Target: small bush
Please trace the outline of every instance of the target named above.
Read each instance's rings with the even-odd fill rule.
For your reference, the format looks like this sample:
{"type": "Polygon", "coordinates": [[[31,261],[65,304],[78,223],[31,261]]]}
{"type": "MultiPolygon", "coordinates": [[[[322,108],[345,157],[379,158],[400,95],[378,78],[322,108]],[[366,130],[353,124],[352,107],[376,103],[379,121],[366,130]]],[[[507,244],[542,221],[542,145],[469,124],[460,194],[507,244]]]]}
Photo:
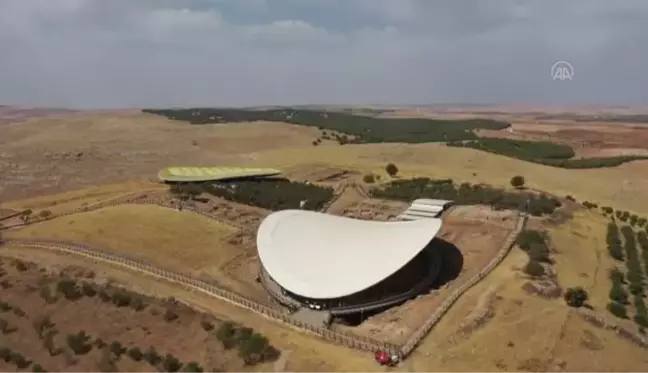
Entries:
{"type": "Polygon", "coordinates": [[[133,360],[138,362],[142,360],[143,356],[143,354],[141,350],[137,347],[131,347],[127,352],[128,356],[133,360]]]}
{"type": "Polygon", "coordinates": [[[46,219],[52,216],[52,215],[51,211],[47,210],[43,210],[39,212],[38,216],[42,219],[46,219]]]}
{"type": "Polygon", "coordinates": [[[269,345],[268,339],[264,336],[258,333],[252,333],[247,338],[240,340],[239,355],[244,361],[246,365],[254,365],[261,362],[275,360],[279,355],[279,351],[269,345]]]}
{"type": "Polygon", "coordinates": [[[219,327],[216,332],[216,336],[218,340],[222,342],[225,349],[229,349],[235,347],[237,343],[235,336],[236,330],[235,324],[230,322],[223,322],[219,327]]]}
{"type": "Polygon", "coordinates": [[[576,287],[572,288],[568,288],[565,293],[564,298],[567,304],[571,307],[578,308],[584,306],[588,299],[588,295],[586,291],[581,287],[576,287]]]}
{"type": "Polygon", "coordinates": [[[54,341],[54,337],[57,332],[55,329],[50,329],[45,332],[43,340],[43,346],[48,352],[50,356],[56,356],[63,352],[64,351],[60,348],[56,348],[54,341]]]}
{"type": "Polygon", "coordinates": [[[31,363],[31,361],[27,360],[22,354],[15,352],[13,352],[10,357],[10,361],[13,362],[18,369],[23,369],[28,367],[31,363]]]}
{"type": "Polygon", "coordinates": [[[525,184],[525,179],[523,176],[517,175],[513,177],[512,177],[510,181],[511,186],[512,186],[517,189],[518,189],[522,188],[525,184]]]}
{"type": "Polygon", "coordinates": [[[35,372],[46,372],[46,370],[39,364],[34,364],[32,368],[32,371],[35,372]]]}
{"type": "Polygon", "coordinates": [[[533,261],[543,262],[547,263],[551,261],[550,258],[550,254],[549,250],[545,244],[537,243],[532,243],[529,248],[527,252],[529,256],[529,258],[533,261]]]}
{"type": "Polygon", "coordinates": [[[16,260],[15,262],[15,266],[16,268],[19,272],[23,272],[27,270],[28,268],[27,264],[20,260],[16,260]]]}
{"type": "Polygon", "coordinates": [[[0,312],[6,312],[12,310],[13,307],[8,303],[3,301],[0,301],[0,312]]]}
{"type": "Polygon", "coordinates": [[[97,290],[93,284],[87,282],[83,282],[81,285],[81,290],[83,294],[84,295],[88,297],[93,297],[97,294],[97,290]]]}
{"type": "Polygon", "coordinates": [[[43,316],[41,316],[36,318],[33,322],[33,326],[40,340],[44,337],[46,331],[54,326],[54,325],[51,321],[50,317],[47,315],[43,316]]]}
{"type": "Polygon", "coordinates": [[[628,303],[629,297],[628,299],[628,294],[620,283],[618,283],[614,282],[610,291],[609,294],[610,299],[615,302],[625,305],[629,304],[628,303]]]}
{"type": "Polygon", "coordinates": [[[644,314],[636,314],[633,318],[633,319],[637,325],[638,325],[645,328],[648,327],[648,315],[644,314]]]}
{"type": "Polygon", "coordinates": [[[192,361],[186,364],[185,364],[182,370],[184,372],[203,372],[203,370],[197,362],[192,361]]]}
{"type": "Polygon", "coordinates": [[[7,363],[9,363],[11,358],[12,351],[8,348],[4,347],[0,347],[0,359],[1,359],[7,363]]]}
{"type": "Polygon", "coordinates": [[[112,298],[109,292],[105,289],[100,289],[98,293],[99,294],[99,298],[104,302],[109,302],[113,299],[112,298]]]}
{"type": "Polygon", "coordinates": [[[84,355],[91,351],[93,346],[89,343],[90,337],[83,330],[75,334],[69,334],[66,339],[68,345],[73,352],[77,355],[84,355]]]}
{"type": "Polygon", "coordinates": [[[533,244],[537,244],[546,245],[546,240],[544,232],[533,230],[523,230],[517,235],[516,242],[519,247],[525,251],[530,249],[533,244]]]}
{"type": "Polygon", "coordinates": [[[366,174],[368,175],[364,175],[363,180],[366,183],[371,184],[375,183],[375,176],[372,174],[366,174]]]}
{"type": "Polygon", "coordinates": [[[16,328],[11,326],[8,321],[4,320],[5,319],[0,319],[0,331],[3,335],[7,335],[12,333],[18,329],[16,328]]]}
{"type": "Polygon", "coordinates": [[[528,263],[527,264],[523,269],[526,274],[533,277],[539,277],[545,274],[545,271],[543,266],[539,262],[531,260],[530,259],[528,263]]]}
{"type": "Polygon", "coordinates": [[[203,329],[204,330],[208,332],[214,329],[214,325],[208,320],[201,320],[201,326],[203,329]]]}
{"type": "Polygon", "coordinates": [[[144,352],[143,356],[144,358],[150,365],[155,366],[159,363],[161,359],[158,353],[155,348],[151,347],[144,352]]]}
{"type": "Polygon", "coordinates": [[[58,282],[57,287],[57,291],[62,294],[63,294],[66,299],[71,301],[75,301],[81,298],[83,295],[78,289],[76,281],[72,279],[63,279],[58,282]]]}
{"type": "Polygon", "coordinates": [[[53,304],[57,302],[58,298],[54,295],[51,294],[51,290],[49,286],[45,285],[46,286],[41,287],[40,292],[39,291],[40,296],[45,302],[49,304],[53,304]]]}
{"type": "Polygon", "coordinates": [[[626,306],[623,304],[613,301],[608,303],[607,307],[608,311],[614,315],[615,316],[624,319],[628,319],[626,306]]]}
{"type": "Polygon", "coordinates": [[[140,296],[135,296],[131,301],[129,306],[137,312],[144,310],[146,307],[146,305],[140,296]]]}
{"type": "Polygon", "coordinates": [[[397,166],[395,164],[391,163],[390,163],[386,165],[385,170],[390,177],[394,177],[398,174],[399,170],[397,166]]]}
{"type": "Polygon", "coordinates": [[[131,295],[127,292],[123,290],[116,290],[112,295],[112,302],[115,306],[120,307],[126,307],[130,305],[131,299],[131,295]]]}
{"type": "Polygon", "coordinates": [[[171,322],[177,319],[178,317],[178,316],[174,311],[174,310],[170,308],[166,308],[163,317],[166,322],[171,322]]]}
{"type": "Polygon", "coordinates": [[[122,346],[122,344],[118,341],[114,341],[110,344],[109,349],[113,355],[114,354],[118,359],[125,351],[126,353],[126,348],[122,346]]]}
{"type": "Polygon", "coordinates": [[[174,356],[170,354],[166,354],[164,358],[161,363],[164,372],[178,372],[182,366],[182,363],[174,356]]]}

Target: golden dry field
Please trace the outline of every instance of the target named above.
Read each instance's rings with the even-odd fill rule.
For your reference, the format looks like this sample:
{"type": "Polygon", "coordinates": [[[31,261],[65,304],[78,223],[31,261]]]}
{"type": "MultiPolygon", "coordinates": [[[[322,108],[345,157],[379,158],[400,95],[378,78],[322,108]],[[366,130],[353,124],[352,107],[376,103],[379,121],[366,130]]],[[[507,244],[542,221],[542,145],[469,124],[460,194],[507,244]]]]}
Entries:
{"type": "Polygon", "coordinates": [[[644,176],[648,170],[648,161],[638,161],[625,164],[618,167],[586,170],[569,170],[528,163],[506,157],[470,149],[453,148],[437,144],[407,145],[394,144],[333,146],[332,145],[292,149],[282,149],[266,152],[259,161],[245,163],[251,164],[275,165],[281,169],[303,163],[320,163],[324,160],[335,167],[343,167],[362,172],[372,172],[385,176],[384,166],[389,162],[397,164],[399,168],[401,177],[424,176],[435,178],[452,178],[458,182],[487,183],[504,187],[510,187],[509,181],[513,175],[525,175],[528,186],[562,196],[572,195],[579,200],[587,200],[601,204],[640,213],[648,213],[648,195],[640,192],[648,187],[648,178],[644,176]]]}
{"type": "MultiPolygon", "coordinates": [[[[515,250],[486,278],[462,296],[406,364],[410,371],[430,370],[478,371],[642,371],[648,367],[648,358],[644,349],[618,337],[615,333],[597,328],[588,323],[573,311],[566,307],[562,299],[549,300],[525,293],[521,286],[526,277],[520,269],[528,259],[520,249],[515,250]],[[487,315],[480,320],[473,319],[482,312],[487,315]],[[461,328],[464,323],[470,327],[461,328]],[[623,360],[614,357],[623,356],[623,360]]],[[[604,314],[610,283],[607,279],[607,269],[611,262],[605,249],[605,228],[607,221],[591,213],[578,213],[568,225],[550,229],[552,244],[558,252],[553,254],[559,282],[565,287],[583,286],[592,298],[591,304],[597,312],[604,314]]]]}
{"type": "MultiPolygon", "coordinates": [[[[371,172],[388,181],[384,166],[391,161],[399,167],[399,177],[426,176],[434,178],[451,178],[458,182],[485,183],[508,188],[512,175],[524,175],[528,186],[563,197],[567,195],[648,216],[648,161],[631,162],[618,167],[586,170],[571,170],[538,165],[479,151],[432,144],[394,144],[340,145],[327,141],[317,146],[311,145],[321,132],[313,128],[266,122],[212,125],[191,125],[133,111],[82,111],[30,118],[2,125],[0,144],[0,209],[48,211],[56,214],[138,193],[146,194],[167,189],[155,179],[162,167],[190,165],[276,168],[318,182],[307,170],[317,169],[319,173],[335,175],[347,170],[358,179],[371,172]]],[[[402,371],[539,371],[550,370],[577,371],[648,371],[646,351],[606,330],[595,328],[566,306],[562,298],[550,300],[526,293],[521,287],[527,279],[521,270],[528,257],[516,248],[488,277],[464,294],[410,358],[391,370],[402,371]]],[[[120,205],[58,218],[3,233],[6,237],[71,240],[132,257],[144,259],[163,267],[210,278],[240,293],[248,290],[256,269],[238,262],[254,263],[231,239],[238,233],[236,228],[192,213],[150,205],[120,205]],[[234,273],[245,273],[248,279],[237,278],[234,273]]],[[[371,354],[348,349],[275,323],[256,314],[158,280],[72,256],[18,248],[3,248],[3,254],[42,263],[84,266],[145,293],[163,297],[172,296],[200,309],[260,330],[284,352],[283,367],[262,368],[291,371],[366,371],[387,370],[376,365],[371,354]]],[[[572,218],[559,224],[536,223],[548,228],[558,282],[564,288],[582,285],[589,293],[591,305],[597,313],[609,315],[605,309],[610,285],[607,272],[614,264],[607,252],[605,237],[607,220],[597,213],[576,209],[572,218]]],[[[564,123],[547,128],[522,120],[515,130],[564,133],[564,123]]],[[[332,209],[339,213],[366,197],[354,190],[348,199],[341,199],[332,209]]]]}

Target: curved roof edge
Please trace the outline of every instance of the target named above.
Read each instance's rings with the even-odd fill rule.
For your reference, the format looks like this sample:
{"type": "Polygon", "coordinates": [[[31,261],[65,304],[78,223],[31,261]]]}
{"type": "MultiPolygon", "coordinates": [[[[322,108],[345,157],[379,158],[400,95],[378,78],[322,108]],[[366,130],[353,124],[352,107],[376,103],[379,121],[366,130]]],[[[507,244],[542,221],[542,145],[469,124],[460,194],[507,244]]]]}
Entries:
{"type": "Polygon", "coordinates": [[[229,167],[206,167],[184,166],[175,166],[162,169],[158,173],[158,178],[163,181],[186,182],[211,181],[223,180],[236,178],[253,177],[264,177],[275,176],[281,174],[280,170],[269,168],[251,168],[229,167]]]}
{"type": "Polygon", "coordinates": [[[257,234],[257,245],[260,262],[271,277],[285,289],[298,295],[314,299],[332,299],[352,295],[367,289],[394,274],[409,262],[426,247],[441,229],[441,219],[428,219],[412,221],[395,221],[385,222],[360,220],[304,210],[284,210],[271,214],[262,221],[257,234]]]}

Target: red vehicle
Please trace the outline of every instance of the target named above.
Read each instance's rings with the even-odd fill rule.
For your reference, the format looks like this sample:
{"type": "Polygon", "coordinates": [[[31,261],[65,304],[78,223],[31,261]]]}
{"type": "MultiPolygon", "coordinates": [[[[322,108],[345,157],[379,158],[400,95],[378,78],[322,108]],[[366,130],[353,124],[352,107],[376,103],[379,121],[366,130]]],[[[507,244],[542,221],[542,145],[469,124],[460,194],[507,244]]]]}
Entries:
{"type": "Polygon", "coordinates": [[[375,355],[375,359],[378,364],[384,366],[395,366],[398,362],[398,356],[394,355],[390,355],[388,352],[384,351],[377,351],[375,355]]]}

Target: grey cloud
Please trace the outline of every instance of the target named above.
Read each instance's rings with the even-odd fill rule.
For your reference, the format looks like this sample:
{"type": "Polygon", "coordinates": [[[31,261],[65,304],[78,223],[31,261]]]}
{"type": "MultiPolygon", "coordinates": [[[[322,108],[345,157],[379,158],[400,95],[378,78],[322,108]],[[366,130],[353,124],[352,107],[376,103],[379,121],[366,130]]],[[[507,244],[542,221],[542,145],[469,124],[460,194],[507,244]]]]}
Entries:
{"type": "Polygon", "coordinates": [[[431,103],[435,102],[542,103],[636,103],[648,101],[648,2],[591,0],[541,1],[487,0],[443,1],[413,0],[338,0],[300,2],[299,11],[290,12],[292,0],[251,0],[240,5],[240,14],[266,14],[269,21],[257,24],[237,24],[221,11],[224,0],[201,1],[173,0],[4,0],[0,4],[0,103],[79,107],[125,107],[183,105],[241,105],[331,103],[431,103]],[[577,74],[572,82],[552,82],[549,69],[556,60],[567,60],[573,64],[577,74]],[[346,12],[344,17],[329,20],[332,11],[346,12]]]}

